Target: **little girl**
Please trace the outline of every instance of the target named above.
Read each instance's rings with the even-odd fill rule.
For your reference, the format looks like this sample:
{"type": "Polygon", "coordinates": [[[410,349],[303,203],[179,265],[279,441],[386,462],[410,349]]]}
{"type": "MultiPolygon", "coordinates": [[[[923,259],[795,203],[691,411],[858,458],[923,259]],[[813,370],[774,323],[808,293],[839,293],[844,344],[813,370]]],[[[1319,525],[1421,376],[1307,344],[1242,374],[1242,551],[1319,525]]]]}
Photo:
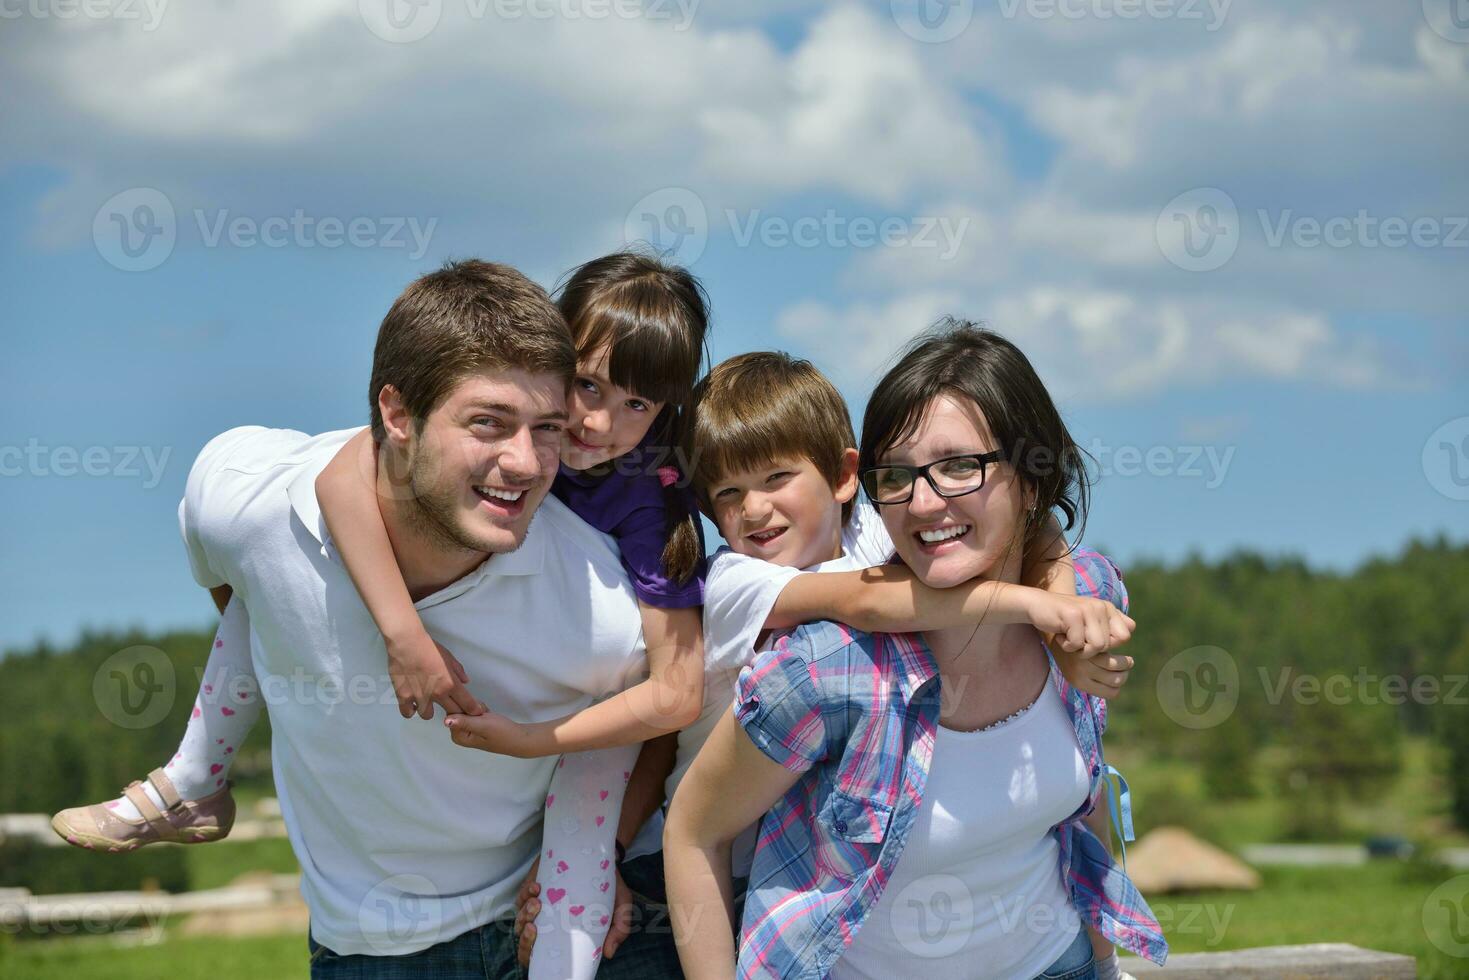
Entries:
{"type": "MultiPolygon", "coordinates": [[[[615,895],[615,839],[623,793],[642,741],[681,729],[699,715],[703,698],[702,605],[704,550],[696,504],[672,449],[682,445],[687,409],[705,352],[708,299],[690,272],[641,253],[617,253],[588,262],[573,272],[561,291],[559,305],[572,331],[579,364],[570,395],[560,468],[551,492],[589,524],[615,537],[641,609],[649,677],[571,716],[537,724],[519,724],[492,714],[462,686],[468,679],[459,661],[427,635],[398,569],[375,498],[375,451],[368,431],[351,439],[317,479],[317,493],[333,543],[385,639],[389,671],[403,716],[432,717],[434,703],[444,706],[460,743],[522,757],[561,755],[547,798],[539,872],[543,896],[531,966],[531,977],[592,977],[600,958],[615,895]]],[[[250,662],[248,617],[240,601],[226,605],[185,736],[174,759],[108,803],[64,810],[52,820],[57,833],[79,846],[120,852],[160,841],[200,843],[227,836],[235,809],[226,778],[236,748],[259,716],[260,702],[250,662]]]]}

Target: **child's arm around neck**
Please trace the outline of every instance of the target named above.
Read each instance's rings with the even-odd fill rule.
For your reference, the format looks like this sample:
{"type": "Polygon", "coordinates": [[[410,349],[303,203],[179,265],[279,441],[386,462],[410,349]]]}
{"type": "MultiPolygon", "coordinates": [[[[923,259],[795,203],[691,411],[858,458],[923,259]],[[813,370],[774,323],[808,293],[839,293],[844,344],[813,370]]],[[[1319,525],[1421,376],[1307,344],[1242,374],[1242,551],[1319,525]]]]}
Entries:
{"type": "Polygon", "coordinates": [[[431,638],[421,622],[397,563],[378,502],[375,480],[377,469],[376,447],[367,429],[348,440],[318,476],[315,486],[323,518],[352,581],[386,640],[389,672],[402,716],[406,719],[416,713],[426,720],[432,717],[434,704],[441,705],[446,712],[482,713],[486,708],[463,686],[468,679],[461,664],[448,651],[431,638]]]}

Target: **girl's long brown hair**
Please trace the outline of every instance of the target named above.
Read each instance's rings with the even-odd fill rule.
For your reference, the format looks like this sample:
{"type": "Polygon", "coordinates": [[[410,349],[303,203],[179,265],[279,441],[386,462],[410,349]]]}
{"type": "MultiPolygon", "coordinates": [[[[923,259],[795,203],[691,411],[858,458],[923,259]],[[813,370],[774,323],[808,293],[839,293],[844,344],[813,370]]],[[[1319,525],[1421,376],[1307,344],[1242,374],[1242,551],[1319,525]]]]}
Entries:
{"type": "MultiPolygon", "coordinates": [[[[571,272],[559,292],[558,305],[571,330],[578,361],[608,347],[608,380],[648,400],[666,403],[649,431],[662,465],[675,465],[677,450],[684,446],[694,386],[707,359],[708,297],[700,281],[687,270],[646,252],[622,251],[589,261],[571,272]]],[[[698,515],[685,504],[688,474],[682,472],[676,485],[663,487],[667,518],[667,540],[662,557],[665,574],[675,582],[685,583],[698,569],[703,557],[698,515]]]]}

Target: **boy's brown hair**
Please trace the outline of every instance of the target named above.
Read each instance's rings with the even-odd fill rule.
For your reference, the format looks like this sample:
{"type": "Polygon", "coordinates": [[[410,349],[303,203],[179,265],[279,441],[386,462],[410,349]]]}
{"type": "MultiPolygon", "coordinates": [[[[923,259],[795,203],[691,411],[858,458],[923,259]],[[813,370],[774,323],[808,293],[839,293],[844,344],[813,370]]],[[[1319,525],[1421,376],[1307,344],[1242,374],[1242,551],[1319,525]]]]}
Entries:
{"type": "MultiPolygon", "coordinates": [[[[830,381],[807,360],[794,358],[782,351],[748,352],[722,361],[695,387],[691,433],[694,483],[702,506],[710,510],[708,488],[730,473],[756,469],[782,457],[800,456],[809,459],[834,489],[840,477],[843,452],[857,444],[845,401],[830,381]]],[[[843,504],[842,523],[849,519],[854,502],[843,504]]]]}
{"type": "Polygon", "coordinates": [[[377,396],[385,385],[395,386],[417,429],[454,386],[472,372],[487,368],[514,369],[558,375],[569,388],[575,371],[576,357],[569,329],[546,291],[509,266],[474,259],[450,262],[412,282],[395,301],[380,326],[375,347],[369,393],[373,439],[380,443],[386,438],[377,396]]]}

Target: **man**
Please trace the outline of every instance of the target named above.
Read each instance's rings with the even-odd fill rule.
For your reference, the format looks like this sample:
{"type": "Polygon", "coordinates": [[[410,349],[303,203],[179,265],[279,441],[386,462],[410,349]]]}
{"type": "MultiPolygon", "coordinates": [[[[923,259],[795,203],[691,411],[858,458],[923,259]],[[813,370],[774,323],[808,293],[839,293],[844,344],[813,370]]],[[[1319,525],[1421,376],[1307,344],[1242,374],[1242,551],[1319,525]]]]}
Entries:
{"type": "MultiPolygon", "coordinates": [[[[441,727],[404,723],[387,679],[384,642],[335,553],[315,496],[315,477],[355,430],[313,435],[245,426],[208,442],[191,470],[179,515],[195,578],[208,589],[234,588],[249,610],[253,661],[272,722],[274,777],[311,915],[312,976],[518,976],[509,924],[515,890],[538,851],[544,802],[555,758],[519,759],[456,747],[441,727]]],[[[620,683],[643,656],[638,609],[613,543],[546,495],[556,471],[575,356],[566,326],[544,290],[506,266],[466,260],[421,277],[396,300],[378,331],[370,391],[379,494],[393,552],[427,629],[463,663],[469,696],[516,721],[539,721],[579,710],[620,683]]],[[[600,975],[658,975],[638,946],[660,938],[635,935],[600,975]]]]}

